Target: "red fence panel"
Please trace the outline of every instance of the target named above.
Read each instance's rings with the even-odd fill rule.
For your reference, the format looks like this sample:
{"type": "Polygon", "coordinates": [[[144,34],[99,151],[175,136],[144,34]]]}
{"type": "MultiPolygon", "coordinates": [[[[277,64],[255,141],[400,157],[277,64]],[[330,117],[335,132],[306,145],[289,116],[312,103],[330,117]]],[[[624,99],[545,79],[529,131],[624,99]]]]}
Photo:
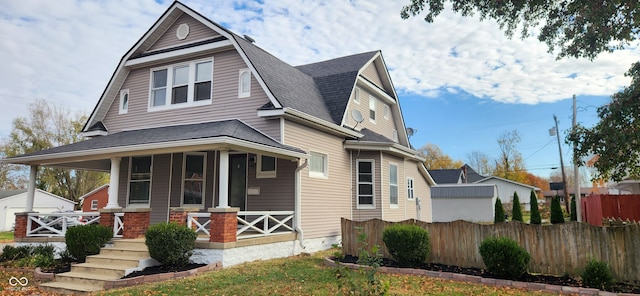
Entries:
{"type": "Polygon", "coordinates": [[[598,195],[592,194],[587,197],[583,198],[581,203],[584,215],[583,216],[585,221],[594,226],[602,226],[602,218],[619,218],[623,220],[640,221],[640,195],[598,195]]]}

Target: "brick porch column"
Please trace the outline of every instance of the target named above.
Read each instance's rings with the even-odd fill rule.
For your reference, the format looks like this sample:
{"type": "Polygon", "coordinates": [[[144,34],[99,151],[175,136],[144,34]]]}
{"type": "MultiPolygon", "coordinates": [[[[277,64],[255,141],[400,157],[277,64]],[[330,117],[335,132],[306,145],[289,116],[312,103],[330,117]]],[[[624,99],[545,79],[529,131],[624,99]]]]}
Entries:
{"type": "Polygon", "coordinates": [[[35,213],[33,212],[24,212],[20,213],[16,213],[14,233],[14,238],[17,239],[26,238],[27,232],[28,219],[28,214],[31,213],[35,213]]]}
{"type": "Polygon", "coordinates": [[[188,215],[191,212],[198,212],[199,210],[200,209],[196,208],[174,207],[170,207],[169,218],[169,223],[174,222],[180,225],[187,225],[187,221],[188,215]]]}
{"type": "Polygon", "coordinates": [[[100,214],[99,224],[103,226],[110,227],[108,228],[112,229],[114,228],[115,218],[115,213],[122,212],[122,208],[105,208],[98,210],[100,214]]]}
{"type": "Polygon", "coordinates": [[[226,243],[231,242],[237,242],[237,214],[240,209],[235,207],[233,208],[209,208],[210,215],[210,242],[226,243]]]}
{"type": "Polygon", "coordinates": [[[150,225],[150,216],[151,208],[126,208],[122,210],[124,212],[123,223],[123,239],[131,239],[135,238],[144,237],[146,231],[150,225]]]}

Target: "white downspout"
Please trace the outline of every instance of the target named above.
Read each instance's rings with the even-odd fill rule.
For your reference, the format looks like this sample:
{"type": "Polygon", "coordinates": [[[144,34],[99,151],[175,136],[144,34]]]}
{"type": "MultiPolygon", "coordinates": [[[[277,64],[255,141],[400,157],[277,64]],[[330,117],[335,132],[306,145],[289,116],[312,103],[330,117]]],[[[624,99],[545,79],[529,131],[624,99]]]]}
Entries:
{"type": "Polygon", "coordinates": [[[306,248],[304,244],[304,235],[300,225],[301,225],[301,170],[307,167],[308,163],[308,159],[305,159],[303,164],[297,167],[295,171],[295,228],[296,232],[300,235],[300,239],[299,239],[301,247],[304,249],[306,248]]]}

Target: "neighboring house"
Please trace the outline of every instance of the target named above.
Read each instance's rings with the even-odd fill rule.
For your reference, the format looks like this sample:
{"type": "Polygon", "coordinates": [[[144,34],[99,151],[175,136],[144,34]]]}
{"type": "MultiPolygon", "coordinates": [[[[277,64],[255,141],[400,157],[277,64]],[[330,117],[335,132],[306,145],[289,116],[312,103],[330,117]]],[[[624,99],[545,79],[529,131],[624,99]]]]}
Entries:
{"type": "MultiPolygon", "coordinates": [[[[479,174],[472,168],[466,164],[459,169],[450,169],[428,170],[429,173],[433,178],[437,185],[450,184],[494,184],[497,186],[498,196],[503,204],[507,207],[512,203],[514,193],[517,192],[524,210],[530,210],[530,191],[540,192],[539,188],[525,184],[520,183],[510,180],[494,176],[483,176],[479,174]]],[[[434,211],[438,210],[434,205],[434,211]]],[[[472,190],[467,188],[466,190],[472,190]]]]}
{"type": "MultiPolygon", "coordinates": [[[[580,194],[581,198],[587,197],[592,194],[606,195],[607,194],[614,194],[611,189],[596,187],[580,187],[580,194]]],[[[560,199],[561,203],[564,207],[564,190],[543,190],[542,193],[544,197],[547,204],[551,204],[551,199],[557,195],[560,199]]],[[[567,192],[571,196],[575,196],[575,188],[570,187],[567,192]]]]}
{"type": "MultiPolygon", "coordinates": [[[[0,191],[0,231],[11,231],[15,221],[15,213],[25,212],[25,206],[27,203],[27,189],[20,190],[4,190],[0,191]]],[[[73,211],[76,203],[72,201],[51,193],[38,189],[34,191],[33,211],[41,213],[51,213],[57,211],[73,211]]]]}
{"type": "Polygon", "coordinates": [[[81,208],[83,212],[94,212],[99,210],[103,208],[107,205],[108,199],[108,193],[109,185],[105,184],[95,189],[79,198],[81,204],[81,208]]]}
{"type": "MultiPolygon", "coordinates": [[[[246,232],[236,231],[236,220],[258,235],[274,236],[274,230],[265,226],[274,216],[291,235],[281,240],[298,241],[298,245],[289,243],[284,247],[300,253],[299,246],[309,251],[326,248],[340,239],[340,218],[360,220],[374,218],[396,221],[414,218],[429,222],[432,216],[430,186],[434,184],[423,164],[423,159],[410,145],[397,95],[380,51],[373,51],[295,67],[288,64],[255,45],[250,37],[241,37],[178,2],[174,2],[168,9],[122,58],[83,129],[83,134],[91,139],[81,142],[9,158],[3,162],[30,165],[33,173],[39,165],[110,171],[109,198],[103,215],[124,212],[124,219],[152,224],[173,220],[185,223],[187,215],[219,221],[197,230],[209,233],[210,243],[198,247],[225,251],[239,245],[246,232]],[[254,223],[245,220],[264,219],[254,223]]],[[[126,220],[123,237],[140,237],[140,233],[128,234],[126,220]]]]}
{"type": "Polygon", "coordinates": [[[458,220],[462,220],[480,223],[490,223],[494,221],[495,208],[494,205],[498,196],[496,184],[452,184],[450,185],[436,185],[431,188],[432,192],[433,222],[448,222],[458,220]]]}
{"type": "MultiPolygon", "coordinates": [[[[636,195],[640,194],[640,180],[636,180],[629,178],[627,178],[623,180],[622,181],[613,183],[607,186],[612,190],[609,191],[613,191],[610,193],[623,194],[629,194],[636,195]]],[[[601,193],[604,194],[608,194],[606,193],[601,193]]]]}

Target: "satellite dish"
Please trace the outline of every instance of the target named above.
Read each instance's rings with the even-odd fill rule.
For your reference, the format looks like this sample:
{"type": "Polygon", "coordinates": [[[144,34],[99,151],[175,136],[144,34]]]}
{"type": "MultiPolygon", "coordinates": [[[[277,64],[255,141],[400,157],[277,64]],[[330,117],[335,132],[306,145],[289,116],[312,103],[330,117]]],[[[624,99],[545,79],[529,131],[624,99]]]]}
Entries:
{"type": "Polygon", "coordinates": [[[354,131],[358,124],[360,124],[364,119],[361,113],[361,112],[356,109],[353,109],[351,113],[351,116],[354,121],[356,121],[356,125],[353,127],[354,131]]]}
{"type": "Polygon", "coordinates": [[[408,137],[410,137],[414,135],[416,132],[417,134],[417,129],[415,129],[408,127],[407,129],[406,127],[406,132],[408,137]]]}

